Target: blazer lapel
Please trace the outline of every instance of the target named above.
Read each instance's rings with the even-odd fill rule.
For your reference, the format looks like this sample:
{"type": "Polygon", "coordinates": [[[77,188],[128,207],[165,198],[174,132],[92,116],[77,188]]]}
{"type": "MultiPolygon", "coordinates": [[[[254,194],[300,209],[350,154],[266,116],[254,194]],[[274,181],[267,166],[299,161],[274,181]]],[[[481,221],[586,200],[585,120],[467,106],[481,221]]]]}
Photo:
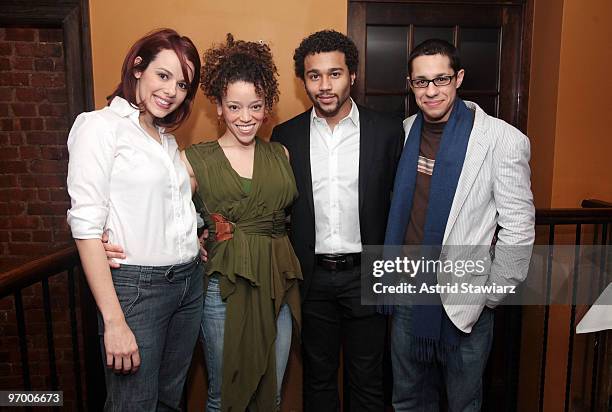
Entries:
{"type": "Polygon", "coordinates": [[[372,164],[372,157],[374,153],[373,140],[373,131],[371,119],[367,112],[367,110],[360,106],[358,106],[359,112],[360,133],[359,154],[359,168],[358,185],[359,211],[361,213],[364,202],[368,180],[369,170],[372,164]]]}
{"type": "Polygon", "coordinates": [[[300,167],[293,169],[297,179],[300,179],[301,183],[299,186],[303,189],[299,195],[305,197],[311,214],[314,220],[314,208],[312,186],[312,179],[310,157],[310,109],[303,114],[303,115],[298,126],[297,149],[295,153],[291,155],[296,157],[293,161],[300,167]]]}
{"type": "Polygon", "coordinates": [[[464,163],[447,223],[443,243],[445,242],[455,223],[458,215],[469,193],[480,170],[489,148],[489,142],[486,137],[484,119],[477,117],[480,113],[476,112],[476,117],[468,146],[464,163]]]}

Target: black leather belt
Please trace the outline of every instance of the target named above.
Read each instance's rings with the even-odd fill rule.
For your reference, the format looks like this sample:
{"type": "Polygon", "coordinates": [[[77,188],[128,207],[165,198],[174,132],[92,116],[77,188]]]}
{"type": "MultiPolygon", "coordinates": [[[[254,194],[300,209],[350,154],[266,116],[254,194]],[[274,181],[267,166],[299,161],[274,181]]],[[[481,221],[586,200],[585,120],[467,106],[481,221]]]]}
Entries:
{"type": "Polygon", "coordinates": [[[349,254],[319,254],[315,255],[316,259],[316,265],[325,269],[329,271],[341,271],[353,269],[356,266],[360,265],[361,261],[361,253],[351,253],[349,254]]]}

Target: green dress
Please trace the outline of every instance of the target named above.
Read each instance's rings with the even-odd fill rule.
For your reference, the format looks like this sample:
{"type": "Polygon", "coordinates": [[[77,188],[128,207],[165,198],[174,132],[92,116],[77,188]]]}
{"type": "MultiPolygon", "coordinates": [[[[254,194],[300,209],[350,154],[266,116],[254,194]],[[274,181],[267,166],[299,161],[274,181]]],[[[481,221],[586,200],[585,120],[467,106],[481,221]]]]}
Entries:
{"type": "Polygon", "coordinates": [[[216,141],[191,146],[185,151],[199,185],[193,200],[201,210],[204,219],[209,228],[207,247],[209,257],[205,270],[206,277],[218,273],[222,298],[226,303],[226,312],[223,357],[222,398],[222,411],[242,412],[248,409],[252,412],[268,412],[276,409],[275,401],[276,385],[275,358],[276,319],[283,303],[289,304],[293,316],[295,331],[299,331],[300,309],[298,282],[302,277],[299,263],[285,231],[285,209],[297,198],[297,190],[291,167],[282,145],[256,139],[253,172],[250,190],[245,190],[244,182],[231,166],[222,149],[216,141]],[[231,233],[226,240],[217,240],[216,226],[213,214],[220,214],[230,223],[231,233]]]}

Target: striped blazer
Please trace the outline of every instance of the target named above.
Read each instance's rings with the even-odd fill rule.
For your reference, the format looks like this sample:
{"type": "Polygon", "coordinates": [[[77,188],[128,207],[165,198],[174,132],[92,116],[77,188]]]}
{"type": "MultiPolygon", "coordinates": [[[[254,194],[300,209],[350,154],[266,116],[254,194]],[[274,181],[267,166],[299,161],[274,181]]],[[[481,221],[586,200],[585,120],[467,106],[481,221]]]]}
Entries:
{"type": "MultiPolygon", "coordinates": [[[[480,273],[468,273],[462,278],[439,271],[437,275],[439,286],[457,282],[480,286],[488,285],[501,286],[516,286],[526,278],[535,234],[535,212],[530,182],[530,140],[517,129],[502,120],[489,116],[475,103],[466,101],[466,105],[476,113],[463,166],[446,227],[440,259],[455,262],[459,260],[483,260],[486,269],[480,273]],[[500,228],[494,248],[494,258],[491,258],[491,246],[498,224],[500,228]]],[[[453,323],[463,332],[470,333],[485,305],[493,308],[505,297],[504,293],[441,293],[441,298],[446,312],[453,323]]],[[[417,115],[404,119],[404,127],[407,137],[417,115]]]]}

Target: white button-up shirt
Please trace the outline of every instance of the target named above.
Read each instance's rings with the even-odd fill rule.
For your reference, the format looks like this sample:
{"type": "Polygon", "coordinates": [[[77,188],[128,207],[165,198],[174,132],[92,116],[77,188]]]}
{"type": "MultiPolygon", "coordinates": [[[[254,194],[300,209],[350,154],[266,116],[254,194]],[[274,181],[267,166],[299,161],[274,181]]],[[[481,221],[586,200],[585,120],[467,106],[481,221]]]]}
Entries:
{"type": "Polygon", "coordinates": [[[310,153],[316,236],[315,253],[320,254],[345,253],[359,253],[362,249],[360,232],[358,191],[359,171],[359,154],[360,138],[359,113],[356,104],[351,100],[351,112],[331,130],[325,119],[317,116],[314,107],[311,112],[310,135],[310,153]]]}
{"type": "Polygon", "coordinates": [[[116,96],[109,106],[100,110],[81,114],[77,117],[68,137],[69,163],[67,183],[72,205],[66,214],[74,239],[96,239],[101,237],[104,230],[108,230],[110,243],[121,245],[127,255],[125,260],[116,259],[120,263],[153,266],[160,266],[184,263],[194,259],[199,253],[196,224],[196,214],[191,198],[190,180],[185,166],[180,158],[179,150],[174,137],[160,129],[161,145],[146,133],[139,123],[139,111],[122,98],[116,96]]]}

